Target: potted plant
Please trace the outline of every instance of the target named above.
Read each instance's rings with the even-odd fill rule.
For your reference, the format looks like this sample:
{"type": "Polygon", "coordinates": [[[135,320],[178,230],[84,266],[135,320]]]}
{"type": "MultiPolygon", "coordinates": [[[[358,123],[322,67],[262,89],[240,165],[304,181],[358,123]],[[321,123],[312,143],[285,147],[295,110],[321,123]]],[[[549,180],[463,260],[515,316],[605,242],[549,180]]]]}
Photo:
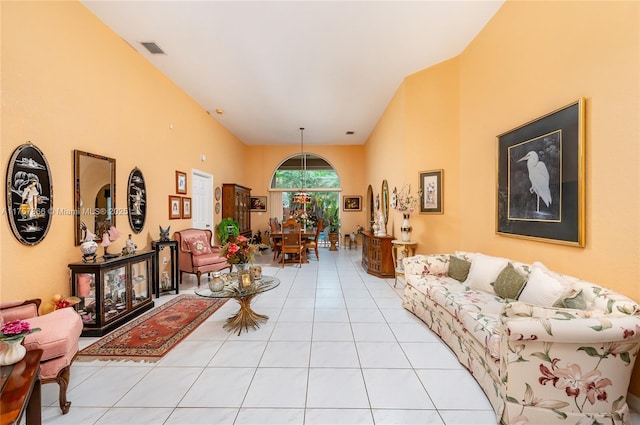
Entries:
{"type": "Polygon", "coordinates": [[[338,208],[336,208],[331,210],[332,211],[328,214],[329,222],[329,233],[330,251],[337,251],[337,244],[339,240],[340,220],[338,216],[338,208]]]}
{"type": "Polygon", "coordinates": [[[217,231],[218,237],[222,245],[226,244],[230,238],[234,239],[239,236],[239,223],[230,217],[226,217],[228,218],[223,218],[217,227],[217,231]]]}

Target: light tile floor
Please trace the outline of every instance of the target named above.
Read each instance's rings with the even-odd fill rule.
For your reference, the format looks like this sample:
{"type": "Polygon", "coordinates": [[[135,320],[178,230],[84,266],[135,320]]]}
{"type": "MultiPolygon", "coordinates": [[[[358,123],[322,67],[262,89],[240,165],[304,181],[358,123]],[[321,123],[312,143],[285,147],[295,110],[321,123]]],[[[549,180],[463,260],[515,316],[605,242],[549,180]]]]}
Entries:
{"type": "MultiPolygon", "coordinates": [[[[319,262],[313,258],[300,269],[293,264],[281,268],[270,263],[263,264],[263,274],[276,275],[282,281],[279,287],[256,298],[254,305],[256,311],[270,316],[269,322],[260,329],[238,336],[222,330],[223,321],[237,310],[237,302],[230,300],[158,363],[111,361],[74,362],[68,396],[72,404],[69,414],[62,416],[57,405],[57,384],[43,385],[43,424],[127,424],[399,424],[496,424],[496,417],[482,390],[451,352],[424,324],[401,307],[402,288],[393,288],[393,279],[380,279],[365,273],[360,265],[361,251],[341,249],[335,253],[322,248],[319,262]]],[[[193,293],[195,279],[186,275],[180,292],[193,293]]],[[[174,295],[165,295],[154,301],[159,306],[174,295]]],[[[97,339],[81,338],[81,349],[97,339]]],[[[260,258],[268,262],[272,256],[268,253],[260,258]]]]}

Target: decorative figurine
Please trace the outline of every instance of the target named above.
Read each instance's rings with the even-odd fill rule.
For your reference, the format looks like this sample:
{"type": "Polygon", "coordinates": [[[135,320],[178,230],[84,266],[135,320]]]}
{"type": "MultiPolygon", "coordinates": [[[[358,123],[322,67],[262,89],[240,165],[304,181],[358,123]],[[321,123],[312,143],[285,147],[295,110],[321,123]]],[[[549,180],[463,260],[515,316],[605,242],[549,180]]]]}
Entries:
{"type": "Polygon", "coordinates": [[[169,236],[170,228],[172,226],[169,226],[165,229],[164,229],[160,226],[159,225],[160,233],[160,241],[165,242],[170,240],[169,236]]]}
{"type": "Polygon", "coordinates": [[[133,240],[132,241],[132,236],[130,233],[123,249],[122,255],[130,255],[135,254],[137,247],[133,240]]]}

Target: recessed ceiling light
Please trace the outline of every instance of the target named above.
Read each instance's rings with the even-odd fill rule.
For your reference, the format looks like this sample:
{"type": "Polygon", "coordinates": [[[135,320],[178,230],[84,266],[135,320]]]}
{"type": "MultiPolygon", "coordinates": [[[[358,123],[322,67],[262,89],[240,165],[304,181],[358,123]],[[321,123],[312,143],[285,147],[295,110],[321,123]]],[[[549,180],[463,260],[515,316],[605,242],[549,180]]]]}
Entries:
{"type": "Polygon", "coordinates": [[[218,108],[215,110],[216,114],[220,115],[224,114],[224,110],[220,108],[218,108]]]}

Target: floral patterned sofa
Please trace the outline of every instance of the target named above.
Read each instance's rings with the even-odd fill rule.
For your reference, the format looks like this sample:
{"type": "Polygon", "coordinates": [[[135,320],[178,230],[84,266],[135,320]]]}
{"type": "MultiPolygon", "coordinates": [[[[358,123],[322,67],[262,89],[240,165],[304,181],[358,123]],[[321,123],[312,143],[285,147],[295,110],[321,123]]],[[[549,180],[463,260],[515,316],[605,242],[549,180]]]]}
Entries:
{"type": "Polygon", "coordinates": [[[501,424],[632,424],[626,400],[629,382],[640,344],[640,305],[629,298],[597,285],[572,277],[552,272],[539,262],[530,265],[481,254],[458,252],[453,254],[419,255],[403,259],[406,282],[403,306],[422,320],[449,345],[460,361],[472,374],[488,397],[501,424]]]}

